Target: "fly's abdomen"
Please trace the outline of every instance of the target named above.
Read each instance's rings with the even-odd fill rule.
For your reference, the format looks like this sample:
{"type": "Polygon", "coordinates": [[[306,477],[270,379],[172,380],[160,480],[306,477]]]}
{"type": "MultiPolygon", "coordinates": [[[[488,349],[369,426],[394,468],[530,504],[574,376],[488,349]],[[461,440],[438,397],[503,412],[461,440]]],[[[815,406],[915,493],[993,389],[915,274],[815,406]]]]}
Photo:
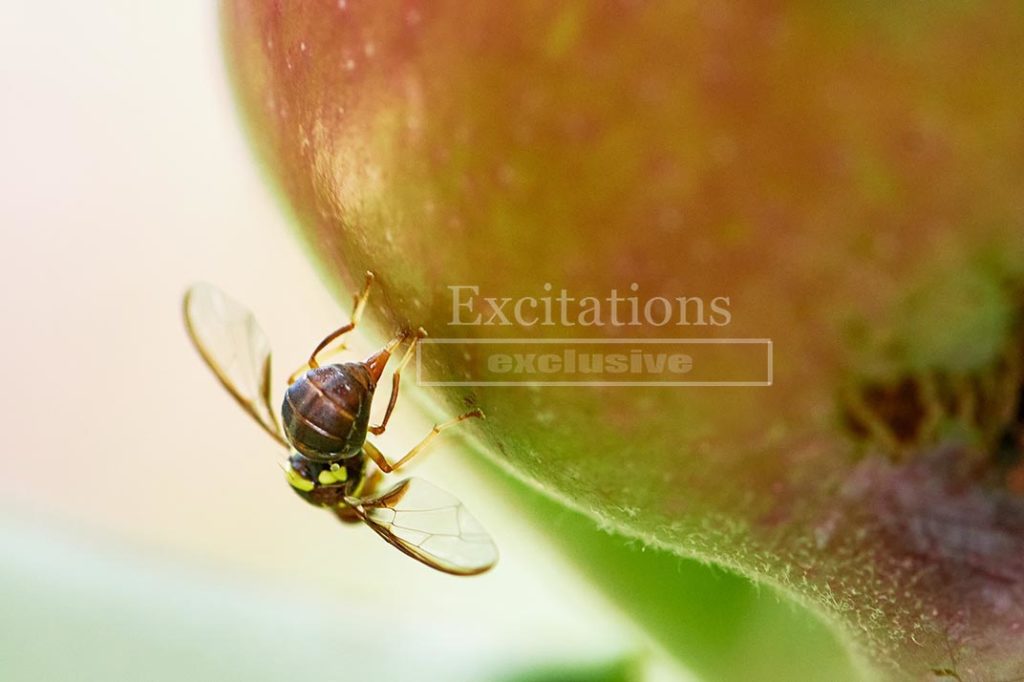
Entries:
{"type": "Polygon", "coordinates": [[[375,384],[366,367],[361,362],[332,365],[311,370],[291,385],[286,392],[282,408],[283,425],[289,440],[296,450],[313,460],[334,460],[353,455],[359,452],[365,440],[371,403],[375,384]]]}

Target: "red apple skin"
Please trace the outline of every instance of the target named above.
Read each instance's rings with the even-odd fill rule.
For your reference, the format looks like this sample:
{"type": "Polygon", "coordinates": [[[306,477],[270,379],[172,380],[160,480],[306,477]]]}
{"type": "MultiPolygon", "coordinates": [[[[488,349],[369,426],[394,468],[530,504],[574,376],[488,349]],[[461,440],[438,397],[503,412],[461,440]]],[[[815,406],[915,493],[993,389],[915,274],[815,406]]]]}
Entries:
{"type": "MultiPolygon", "coordinates": [[[[961,399],[937,401],[940,429],[893,444],[851,420],[847,395],[874,395],[862,387],[912,382],[914,386],[983,384],[983,377],[1002,376],[1012,394],[1024,302],[1024,95],[1024,3],[1008,2],[828,7],[812,3],[546,2],[508,3],[224,0],[226,54],[252,136],[295,211],[315,255],[341,295],[369,268],[380,277],[370,308],[390,325],[424,325],[434,337],[754,337],[774,340],[774,385],[760,388],[448,388],[436,395],[452,412],[479,405],[489,418],[473,427],[495,458],[544,489],[622,531],[685,555],[714,561],[780,588],[828,618],[883,676],[916,678],[956,674],[963,679],[1009,679],[1024,673],[1024,508],[1014,467],[1021,443],[994,451],[985,424],[961,399]],[[625,292],[636,281],[643,296],[729,296],[731,321],[722,328],[453,328],[450,285],[477,285],[482,296],[539,296],[546,282],[580,296],[625,292]]],[[[427,374],[447,377],[466,368],[459,348],[433,354],[427,374]]],[[[991,419],[1006,438],[1016,434],[1011,413],[991,419]]]]}

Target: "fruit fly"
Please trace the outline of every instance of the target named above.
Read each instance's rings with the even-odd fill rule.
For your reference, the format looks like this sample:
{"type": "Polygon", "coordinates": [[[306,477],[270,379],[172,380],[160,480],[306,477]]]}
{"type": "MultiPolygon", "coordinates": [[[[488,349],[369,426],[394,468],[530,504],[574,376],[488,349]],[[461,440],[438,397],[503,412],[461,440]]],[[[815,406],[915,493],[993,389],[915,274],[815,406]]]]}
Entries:
{"type": "MultiPolygon", "coordinates": [[[[250,311],[210,284],[195,284],[185,295],[184,312],[187,331],[203,359],[237,402],[290,455],[281,464],[290,487],[308,503],[328,509],[344,522],[363,522],[400,551],[436,569],[456,575],[474,575],[486,571],[497,562],[495,542],[454,496],[419,478],[407,478],[390,487],[382,487],[383,475],[399,470],[424,449],[441,432],[466,419],[484,416],[478,409],[439,425],[394,464],[366,438],[383,434],[397,402],[401,374],[424,331],[400,334],[364,361],[322,365],[316,359],[327,351],[328,346],[356,328],[365,307],[374,274],[367,273],[364,288],[355,298],[350,322],[328,335],[315,347],[306,364],[290,377],[279,416],[271,406],[271,354],[269,341],[250,311]],[[391,393],[381,423],[369,424],[371,402],[390,356],[401,344],[409,342],[392,376],[391,393]],[[368,473],[370,461],[376,468],[368,473]]],[[[332,351],[345,350],[343,343],[332,351]]]]}

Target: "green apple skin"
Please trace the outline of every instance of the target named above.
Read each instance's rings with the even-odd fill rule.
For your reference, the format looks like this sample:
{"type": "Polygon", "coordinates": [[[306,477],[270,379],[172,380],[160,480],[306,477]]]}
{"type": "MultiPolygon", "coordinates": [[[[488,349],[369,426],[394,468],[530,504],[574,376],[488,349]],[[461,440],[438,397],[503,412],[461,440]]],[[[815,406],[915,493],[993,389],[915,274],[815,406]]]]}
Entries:
{"type": "MultiPolygon", "coordinates": [[[[224,0],[222,11],[227,59],[253,138],[338,294],[352,289],[367,268],[379,274],[370,309],[387,327],[424,325],[434,337],[754,337],[774,341],[774,384],[756,388],[453,387],[435,393],[448,413],[479,405],[489,417],[471,427],[495,460],[606,525],[677,553],[716,562],[784,591],[829,620],[881,676],[1004,679],[1024,675],[1024,517],[1012,409],[986,420],[966,395],[1014,394],[1022,315],[1024,259],[1024,4],[1006,1],[827,7],[816,3],[544,2],[507,3],[224,0]],[[452,285],[476,285],[483,297],[539,296],[544,285],[598,298],[636,283],[642,296],[728,296],[730,321],[721,328],[452,326],[452,285]],[[931,401],[930,416],[910,415],[919,435],[891,437],[906,425],[892,401],[863,387],[901,384],[923,387],[938,385],[955,396],[931,401]],[[850,395],[859,396],[891,429],[874,430],[850,415],[850,395]]],[[[435,349],[424,369],[429,377],[481,371],[453,347],[435,349]]]]}

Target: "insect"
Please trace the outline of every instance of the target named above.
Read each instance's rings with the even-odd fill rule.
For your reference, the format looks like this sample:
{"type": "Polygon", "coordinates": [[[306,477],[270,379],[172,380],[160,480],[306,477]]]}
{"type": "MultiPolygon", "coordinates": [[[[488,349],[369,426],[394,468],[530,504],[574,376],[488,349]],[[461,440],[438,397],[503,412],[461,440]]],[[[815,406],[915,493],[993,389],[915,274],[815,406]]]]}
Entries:
{"type": "MultiPolygon", "coordinates": [[[[402,333],[364,361],[322,365],[317,360],[331,344],[358,326],[374,276],[368,272],[361,292],[355,296],[351,321],[328,335],[315,347],[306,364],[290,377],[279,416],[271,406],[271,354],[269,341],[250,311],[210,284],[193,285],[183,299],[186,328],[198,351],[225,388],[272,438],[291,454],[280,464],[292,489],[310,504],[328,509],[344,522],[363,522],[400,551],[436,569],[455,575],[474,575],[486,571],[496,563],[498,554],[494,541],[454,496],[419,478],[407,478],[390,487],[382,487],[383,475],[399,470],[424,449],[438,434],[466,419],[484,416],[477,409],[437,426],[404,456],[392,463],[366,436],[383,434],[397,402],[401,373],[425,332],[402,333]],[[375,390],[393,351],[407,341],[407,347],[392,375],[390,397],[380,425],[369,425],[370,409],[375,390]],[[376,468],[368,473],[370,461],[376,468]]],[[[331,352],[346,349],[342,343],[331,352]]]]}

